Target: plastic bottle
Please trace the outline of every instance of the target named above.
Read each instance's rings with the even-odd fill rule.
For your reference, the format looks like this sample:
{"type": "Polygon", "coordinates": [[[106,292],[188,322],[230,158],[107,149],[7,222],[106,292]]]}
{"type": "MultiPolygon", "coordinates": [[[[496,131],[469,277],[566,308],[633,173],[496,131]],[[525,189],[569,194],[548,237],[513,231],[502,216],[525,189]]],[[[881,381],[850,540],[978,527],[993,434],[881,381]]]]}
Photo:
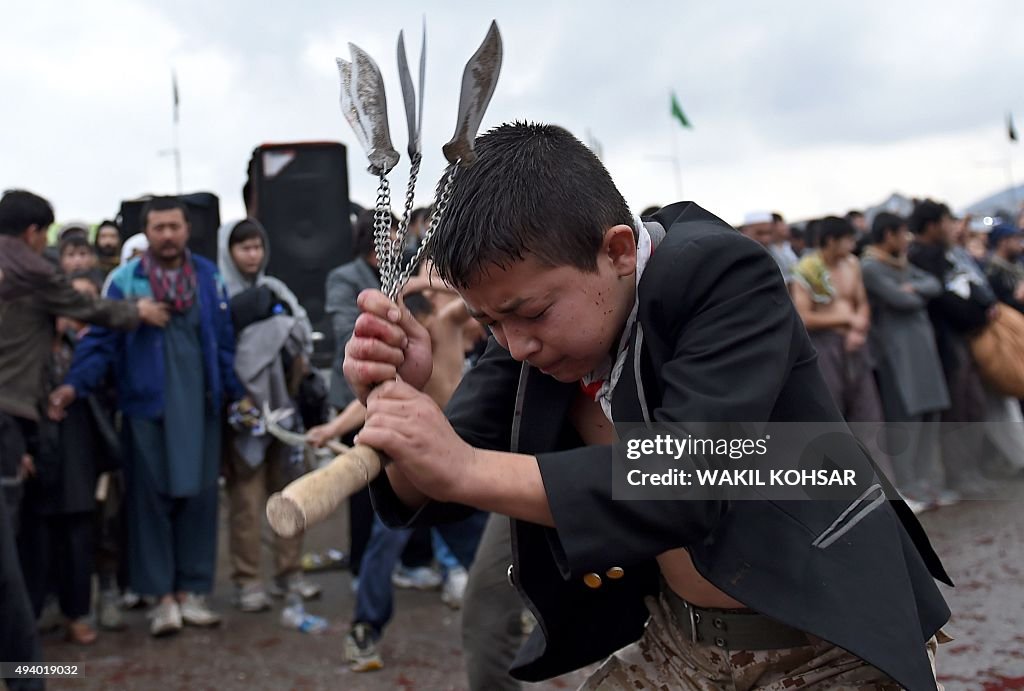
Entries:
{"type": "Polygon", "coordinates": [[[301,596],[296,593],[288,593],[286,600],[286,605],[281,614],[281,623],[284,627],[297,630],[304,633],[320,633],[327,630],[328,624],[326,619],[306,612],[301,596]]]}
{"type": "Polygon", "coordinates": [[[305,612],[303,602],[301,596],[296,593],[289,593],[286,598],[285,605],[281,613],[281,625],[286,628],[297,629],[301,627],[305,612]]]}

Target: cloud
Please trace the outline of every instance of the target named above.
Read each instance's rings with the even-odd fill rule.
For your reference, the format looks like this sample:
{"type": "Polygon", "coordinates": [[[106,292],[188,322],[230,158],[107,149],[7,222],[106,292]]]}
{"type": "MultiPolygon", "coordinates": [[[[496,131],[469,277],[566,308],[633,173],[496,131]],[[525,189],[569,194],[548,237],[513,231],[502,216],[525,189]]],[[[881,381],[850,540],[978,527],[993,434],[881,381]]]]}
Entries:
{"type": "MultiPolygon", "coordinates": [[[[1006,28],[1024,21],[1024,5],[1014,0],[990,0],[941,6],[922,0],[869,4],[779,2],[684,3],[525,2],[442,6],[429,11],[423,178],[416,201],[426,204],[444,162],[438,149],[452,134],[463,65],[479,43],[492,16],[498,19],[505,41],[504,69],[483,127],[518,118],[557,122],[583,137],[588,130],[601,142],[606,163],[634,207],[673,200],[679,194],[669,156],[678,155],[684,193],[731,220],[753,207],[776,208],[791,216],[819,214],[874,202],[894,189],[942,196],[959,206],[1006,184],[1003,118],[1008,108],[1024,113],[1024,98],[1015,91],[1024,60],[1024,44],[1004,39],[1006,28]],[[669,116],[669,94],[674,89],[696,129],[684,131],[669,116]]],[[[87,5],[50,1],[22,4],[0,27],[0,93],[10,96],[5,104],[0,186],[26,186],[52,198],[61,218],[110,216],[125,197],[175,190],[172,159],[159,153],[172,147],[170,71],[176,68],[181,92],[180,138],[186,191],[207,189],[221,196],[223,217],[241,214],[240,190],[251,149],[267,141],[338,140],[349,146],[350,196],[364,205],[374,199],[376,183],[338,108],[338,80],[333,60],[353,41],[376,57],[388,86],[391,129],[397,150],[405,152],[405,131],[394,54],[398,28],[405,28],[410,57],[418,58],[422,7],[406,1],[358,4],[312,0],[284,7],[232,0],[167,2],[98,0],[87,5]]],[[[392,179],[393,190],[404,188],[405,162],[392,179]]]]}

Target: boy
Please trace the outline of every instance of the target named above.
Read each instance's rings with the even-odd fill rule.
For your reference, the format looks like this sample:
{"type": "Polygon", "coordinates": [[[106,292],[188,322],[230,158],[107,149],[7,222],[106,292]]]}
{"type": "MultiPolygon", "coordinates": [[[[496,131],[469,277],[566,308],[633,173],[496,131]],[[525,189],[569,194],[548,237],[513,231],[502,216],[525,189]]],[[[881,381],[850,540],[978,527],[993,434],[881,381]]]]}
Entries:
{"type": "Polygon", "coordinates": [[[513,677],[530,681],[548,678],[611,656],[584,688],[827,686],[936,688],[932,659],[936,634],[950,614],[931,577],[949,580],[910,510],[900,500],[735,501],[616,501],[612,494],[613,452],[622,453],[612,423],[841,422],[776,264],[764,250],[691,202],[667,206],[646,223],[632,216],[601,163],[583,144],[558,127],[513,123],[476,139],[477,163],[456,175],[448,214],[441,223],[431,255],[440,276],[459,290],[471,314],[493,332],[489,349],[462,381],[445,414],[419,390],[430,374],[430,338],[410,315],[373,290],[359,296],[362,313],[346,350],[344,373],[368,411],[360,439],[393,459],[372,487],[378,512],[391,524],[451,520],[471,506],[512,517],[513,561],[508,577],[539,621],[512,668],[513,677]]]}
{"type": "MultiPolygon", "coordinates": [[[[218,234],[218,267],[229,295],[236,328],[235,373],[258,409],[266,404],[272,409],[294,406],[292,400],[312,352],[312,328],[305,310],[292,292],[280,279],[264,274],[269,260],[269,237],[262,225],[253,218],[222,224],[218,234]]],[[[301,457],[296,464],[293,449],[265,435],[254,435],[243,428],[227,430],[225,449],[230,505],[230,545],[236,606],[243,612],[261,612],[271,607],[260,576],[261,532],[266,495],[281,488],[304,470],[301,457]]],[[[274,545],[276,568],[274,586],[270,593],[279,596],[294,592],[305,600],[320,596],[320,587],[304,578],[301,569],[302,536],[290,538],[277,537],[274,545]]]]}
{"type": "Polygon", "coordinates": [[[58,246],[60,268],[68,276],[79,272],[91,270],[97,266],[97,257],[95,249],[83,235],[72,233],[61,239],[58,246]]]}

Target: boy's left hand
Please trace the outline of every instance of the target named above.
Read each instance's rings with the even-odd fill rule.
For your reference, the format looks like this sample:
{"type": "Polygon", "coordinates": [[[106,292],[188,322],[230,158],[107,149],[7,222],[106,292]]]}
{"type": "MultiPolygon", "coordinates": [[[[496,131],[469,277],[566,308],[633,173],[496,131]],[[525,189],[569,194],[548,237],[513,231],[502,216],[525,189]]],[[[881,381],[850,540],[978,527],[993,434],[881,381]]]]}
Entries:
{"type": "Polygon", "coordinates": [[[358,443],[368,445],[388,456],[416,488],[433,499],[444,501],[456,500],[461,497],[461,489],[475,458],[475,449],[458,436],[437,404],[427,395],[401,381],[392,381],[379,386],[372,391],[368,400],[366,422],[357,439],[358,443]]]}

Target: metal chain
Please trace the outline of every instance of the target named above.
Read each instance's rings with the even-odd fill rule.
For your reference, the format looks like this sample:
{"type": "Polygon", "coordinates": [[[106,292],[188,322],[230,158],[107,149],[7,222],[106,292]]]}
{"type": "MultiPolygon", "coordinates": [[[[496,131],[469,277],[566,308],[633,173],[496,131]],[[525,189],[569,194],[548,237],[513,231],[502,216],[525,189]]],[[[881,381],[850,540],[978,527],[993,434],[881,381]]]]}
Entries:
{"type": "Polygon", "coordinates": [[[396,283],[397,287],[396,294],[408,281],[414,267],[416,267],[429,244],[451,199],[454,178],[461,162],[460,158],[450,169],[443,184],[442,190],[435,204],[426,230],[416,253],[397,279],[396,283]]]}
{"type": "Polygon", "coordinates": [[[379,184],[374,217],[374,245],[377,256],[378,269],[380,274],[382,292],[389,293],[393,273],[393,248],[390,233],[391,228],[390,191],[390,186],[386,176],[382,173],[379,177],[379,184]]]}
{"type": "Polygon", "coordinates": [[[402,271],[401,261],[402,259],[411,218],[411,214],[414,202],[414,194],[422,157],[423,156],[418,152],[412,155],[409,181],[407,186],[403,217],[400,222],[397,233],[392,244],[394,264],[391,268],[393,272],[389,286],[389,290],[384,291],[390,299],[397,300],[398,294],[404,286],[412,269],[419,257],[419,251],[411,263],[402,271]]]}

